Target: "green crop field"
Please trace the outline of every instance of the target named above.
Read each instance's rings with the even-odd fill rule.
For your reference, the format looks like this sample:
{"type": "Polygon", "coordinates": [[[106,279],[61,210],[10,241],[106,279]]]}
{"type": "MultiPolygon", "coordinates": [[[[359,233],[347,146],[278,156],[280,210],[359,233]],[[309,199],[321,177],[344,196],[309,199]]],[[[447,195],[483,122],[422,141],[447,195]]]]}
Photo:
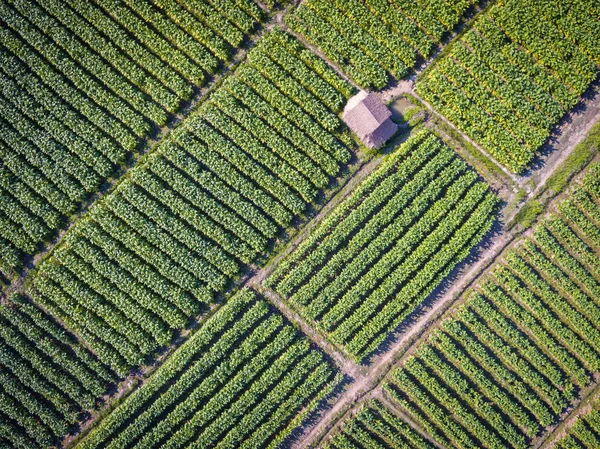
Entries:
{"type": "Polygon", "coordinates": [[[599,235],[600,165],[595,165],[583,181],[559,207],[557,212],[544,219],[534,230],[532,235],[505,254],[463,306],[441,325],[391,377],[385,389],[439,444],[459,447],[524,448],[542,429],[555,423],[580,389],[589,385],[600,366],[600,266],[599,235]]]}
{"type": "Polygon", "coordinates": [[[253,291],[243,290],[228,301],[226,305],[204,323],[199,331],[177,350],[147,383],[118,407],[77,447],[81,449],[128,447],[179,447],[260,448],[274,447],[285,439],[291,427],[298,424],[338,382],[334,369],[319,352],[311,348],[308,340],[302,336],[253,291]]]}
{"type": "Polygon", "coordinates": [[[295,31],[303,35],[360,86],[365,88],[369,87],[382,88],[387,84],[390,76],[398,79],[405,77],[416,64],[419,59],[428,58],[463,18],[465,12],[477,5],[477,0],[420,0],[416,1],[398,0],[309,0],[302,3],[294,13],[286,18],[289,26],[295,31]]]}
{"type": "Polygon", "coordinates": [[[0,1],[0,14],[3,24],[0,30],[0,145],[1,177],[0,222],[2,226],[0,268],[5,277],[12,277],[22,269],[27,256],[32,256],[64,226],[82,203],[97,191],[158,127],[162,126],[231,58],[233,53],[264,17],[264,13],[250,0],[215,2],[200,0],[179,3],[173,0],[156,1],[106,1],[92,2],[44,0],[0,1]]]}
{"type": "Polygon", "coordinates": [[[385,449],[434,449],[433,445],[426,440],[413,429],[396,416],[378,400],[373,400],[364,406],[356,415],[343,424],[341,431],[335,435],[326,445],[324,449],[365,449],[374,447],[385,449]]]}
{"type": "Polygon", "coordinates": [[[416,86],[417,92],[458,127],[479,143],[495,158],[514,172],[522,172],[532,160],[536,151],[546,142],[553,128],[577,103],[579,98],[597,77],[600,65],[600,26],[596,18],[588,13],[592,1],[582,0],[565,2],[543,1],[507,0],[492,6],[478,18],[472,28],[451,45],[450,50],[436,62],[416,86]],[[522,27],[524,21],[531,26],[522,27]]]}
{"type": "Polygon", "coordinates": [[[589,0],[0,0],[0,449],[446,449],[589,449],[599,445],[600,313],[600,4],[589,0]]]}
{"type": "Polygon", "coordinates": [[[69,231],[47,259],[41,263],[31,281],[30,295],[64,320],[96,351],[100,358],[122,374],[145,361],[145,356],[170,343],[174,330],[185,328],[190,319],[199,314],[222,293],[245,265],[252,263],[307,205],[349,159],[350,153],[334,133],[343,126],[334,111],[339,109],[350,88],[314,56],[303,60],[302,47],[285,33],[275,32],[267,35],[250,53],[249,59],[152,153],[129,172],[116,188],[103,198],[69,231]],[[303,68],[321,82],[311,91],[294,77],[285,77],[285,69],[271,61],[277,58],[303,68]]]}
{"type": "Polygon", "coordinates": [[[117,374],[96,359],[94,355],[40,309],[28,303],[12,302],[0,305],[0,356],[2,363],[0,370],[0,438],[10,445],[22,448],[47,447],[66,433],[69,428],[79,420],[82,412],[93,407],[97,399],[107,392],[109,384],[115,381],[117,374]]]}
{"type": "Polygon", "coordinates": [[[289,257],[281,262],[267,281],[267,286],[272,286],[329,334],[332,341],[343,346],[351,354],[359,360],[373,352],[398,325],[424,301],[431,292],[491,229],[497,200],[485,183],[479,182],[476,174],[434,135],[424,131],[416,134],[392,153],[353,193],[350,197],[339,205],[289,257]]]}

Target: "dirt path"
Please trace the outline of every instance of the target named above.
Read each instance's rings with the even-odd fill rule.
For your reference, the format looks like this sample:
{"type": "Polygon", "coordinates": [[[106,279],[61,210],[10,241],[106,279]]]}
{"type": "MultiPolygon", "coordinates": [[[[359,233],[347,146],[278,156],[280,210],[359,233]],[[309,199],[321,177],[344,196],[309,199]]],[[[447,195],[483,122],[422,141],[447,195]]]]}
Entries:
{"type": "Polygon", "coordinates": [[[335,427],[335,426],[358,402],[367,399],[369,392],[378,385],[370,379],[369,376],[362,375],[349,385],[349,386],[330,408],[323,412],[316,424],[311,427],[305,429],[303,434],[299,436],[291,447],[294,449],[303,449],[311,447],[315,447],[318,442],[335,427]]]}
{"type": "Polygon", "coordinates": [[[382,102],[386,103],[404,94],[409,94],[414,95],[414,77],[409,78],[411,79],[398,81],[396,85],[379,92],[378,94],[382,102]]]}

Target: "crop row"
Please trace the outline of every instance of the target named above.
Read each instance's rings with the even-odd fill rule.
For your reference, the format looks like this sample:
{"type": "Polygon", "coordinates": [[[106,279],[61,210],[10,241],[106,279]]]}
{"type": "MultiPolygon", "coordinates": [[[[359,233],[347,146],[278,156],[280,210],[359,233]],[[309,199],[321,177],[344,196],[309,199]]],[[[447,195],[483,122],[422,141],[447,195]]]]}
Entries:
{"type": "Polygon", "coordinates": [[[302,55],[303,46],[282,31],[271,31],[250,51],[249,60],[203,103],[184,124],[127,174],[117,187],[92,207],[65,236],[32,277],[29,293],[33,297],[63,320],[94,349],[99,356],[121,374],[141,363],[158,348],[169,344],[176,331],[186,327],[190,319],[199,313],[229,286],[242,269],[264,252],[283,227],[287,227],[294,216],[300,214],[349,158],[350,152],[338,139],[339,120],[337,116],[350,89],[328,67],[302,55]],[[320,81],[304,86],[300,80],[307,71],[320,81]],[[324,142],[317,143],[320,135],[328,136],[324,142]],[[328,142],[333,142],[332,148],[324,149],[328,142]]]}
{"type": "Polygon", "coordinates": [[[0,125],[2,132],[0,156],[12,192],[11,201],[22,204],[27,220],[3,215],[1,269],[5,276],[11,277],[21,269],[28,255],[34,255],[83,201],[99,188],[140,144],[179,110],[181,104],[231,57],[235,49],[263,18],[262,10],[250,0],[211,2],[207,0],[180,2],[175,0],[116,2],[60,2],[56,0],[12,0],[0,2],[0,16],[2,20],[0,59],[0,125]],[[44,232],[32,232],[31,221],[43,222],[44,232]],[[15,230],[21,230],[22,238],[15,237],[15,230]]]}
{"type": "Polygon", "coordinates": [[[115,374],[99,363],[91,353],[83,347],[39,309],[29,303],[11,302],[0,306],[0,351],[2,362],[0,373],[0,411],[6,431],[0,429],[0,436],[16,447],[48,447],[64,434],[79,418],[80,412],[94,407],[97,399],[105,393],[109,383],[115,379],[115,374]]]}
{"type": "Polygon", "coordinates": [[[192,445],[223,448],[274,447],[286,436],[296,414],[309,412],[319,399],[328,394],[337,381],[334,370],[324,359],[320,353],[310,348],[309,342],[302,336],[253,291],[243,290],[231,298],[217,313],[203,323],[198,331],[185,343],[150,377],[148,381],[94,428],[93,432],[77,446],[81,448],[153,447],[176,448],[192,445]]]}
{"type": "Polygon", "coordinates": [[[342,428],[325,445],[326,449],[364,449],[368,448],[395,449],[433,449],[434,446],[394,414],[379,401],[375,399],[364,405],[355,415],[344,422],[342,428]]]}
{"type": "Polygon", "coordinates": [[[449,51],[432,66],[417,84],[417,92],[440,112],[481,145],[500,162],[516,173],[523,171],[549,136],[553,128],[576,103],[598,73],[600,25],[588,12],[587,2],[582,0],[565,3],[544,1],[534,3],[512,0],[489,8],[459,40],[452,44],[449,51]],[[531,23],[531,27],[522,27],[523,20],[531,23]]]}
{"type": "Polygon", "coordinates": [[[418,57],[425,58],[430,55],[434,46],[440,44],[444,34],[451,32],[461,20],[466,11],[475,2],[471,1],[452,2],[436,1],[423,1],[411,2],[400,0],[337,0],[333,1],[311,0],[302,4],[293,14],[286,16],[286,23],[295,31],[301,34],[320,49],[331,61],[335,63],[351,78],[362,87],[384,88],[388,81],[388,75],[398,79],[403,78],[416,63],[418,57]]]}
{"type": "Polygon", "coordinates": [[[596,205],[600,197],[585,185],[597,185],[598,174],[595,166],[580,186],[571,191],[569,199],[559,205],[559,213],[549,216],[537,226],[532,234],[506,253],[461,307],[442,323],[404,364],[391,375],[385,389],[408,413],[413,420],[444,446],[498,448],[524,448],[547,427],[556,422],[580,389],[589,385],[600,366],[600,253],[597,246],[589,244],[589,230],[600,231],[600,223],[588,216],[589,206],[582,197],[596,205]],[[579,214],[587,217],[588,229],[583,229],[568,217],[579,214]]]}
{"type": "Polygon", "coordinates": [[[467,170],[466,165],[455,156],[453,152],[434,136],[424,131],[413,136],[402,146],[346,201],[339,206],[272,274],[267,283],[302,309],[304,315],[317,322],[318,326],[330,334],[331,339],[359,359],[371,353],[400,322],[417,307],[490,228],[497,200],[484,183],[476,182],[476,173],[467,170]]]}

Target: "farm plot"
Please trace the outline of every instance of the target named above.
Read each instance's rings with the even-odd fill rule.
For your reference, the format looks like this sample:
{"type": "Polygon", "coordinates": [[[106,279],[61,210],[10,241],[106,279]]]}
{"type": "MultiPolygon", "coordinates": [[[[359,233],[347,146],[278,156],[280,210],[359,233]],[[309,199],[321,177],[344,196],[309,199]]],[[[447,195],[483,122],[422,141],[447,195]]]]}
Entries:
{"type": "Polygon", "coordinates": [[[357,360],[361,360],[373,352],[400,323],[421,304],[459,262],[463,260],[491,228],[498,202],[497,198],[452,150],[426,129],[412,136],[385,160],[379,168],[317,226],[313,233],[302,242],[299,247],[278,265],[266,283],[299,309],[300,313],[326,332],[331,341],[341,346],[357,360]]]}
{"type": "Polygon", "coordinates": [[[435,108],[478,143],[501,163],[516,173],[522,172],[532,160],[537,150],[546,142],[553,128],[576,104],[591,82],[597,78],[600,61],[600,19],[589,12],[593,2],[586,0],[570,0],[529,2],[524,0],[510,0],[494,5],[477,19],[471,29],[452,45],[449,52],[435,62],[416,86],[417,92],[435,108]]]}
{"type": "Polygon", "coordinates": [[[369,448],[390,449],[434,449],[434,446],[425,439],[388,409],[378,400],[371,400],[360,409],[356,415],[344,422],[340,431],[324,445],[324,449],[365,449],[369,448]]]}
{"type": "Polygon", "coordinates": [[[102,421],[78,447],[80,449],[130,447],[163,448],[202,447],[229,448],[272,448],[282,442],[311,412],[322,398],[330,393],[339,380],[334,369],[317,350],[262,299],[252,290],[243,290],[235,295],[160,367],[144,385],[102,421]]]}
{"type": "Polygon", "coordinates": [[[27,448],[48,448],[64,435],[81,417],[82,411],[93,408],[98,398],[107,392],[108,385],[118,377],[113,371],[97,360],[95,356],[82,346],[69,334],[38,308],[30,304],[14,302],[0,304],[0,358],[2,362],[0,368],[0,444],[4,447],[27,448]]]}
{"type": "Polygon", "coordinates": [[[592,409],[583,415],[579,416],[571,427],[566,431],[566,435],[555,441],[552,447],[556,449],[592,449],[600,447],[600,412],[598,409],[599,404],[597,398],[592,409]]]}
{"type": "Polygon", "coordinates": [[[142,363],[147,355],[170,342],[175,330],[182,329],[237,277],[241,268],[251,264],[309,203],[350,158],[350,151],[335,137],[342,124],[337,114],[351,91],[321,60],[306,52],[298,42],[282,32],[274,31],[266,35],[250,53],[246,62],[214,92],[208,100],[150,154],[127,174],[114,190],[99,201],[66,234],[61,242],[30,277],[29,294],[63,320],[94,349],[98,355],[120,373],[142,363]]]}
{"type": "Polygon", "coordinates": [[[512,248],[450,319],[445,320],[400,368],[392,373],[385,388],[416,422],[441,444],[447,447],[524,448],[548,426],[556,422],[582,387],[589,385],[600,366],[600,179],[600,166],[596,165],[570,197],[559,205],[559,211],[549,216],[535,228],[533,234],[512,248]]]}
{"type": "Polygon", "coordinates": [[[20,271],[27,256],[35,254],[102,185],[157,127],[162,125],[224,64],[263,18],[260,8],[250,0],[226,1],[133,0],[115,1],[1,0],[0,5],[0,197],[0,269],[8,279],[20,271]]]}
{"type": "Polygon", "coordinates": [[[306,0],[294,12],[284,18],[291,29],[300,34],[317,47],[355,82],[363,88],[382,88],[389,82],[389,76],[398,79],[404,78],[419,58],[427,58],[446,36],[462,19],[468,9],[478,2],[477,0],[306,0]]]}

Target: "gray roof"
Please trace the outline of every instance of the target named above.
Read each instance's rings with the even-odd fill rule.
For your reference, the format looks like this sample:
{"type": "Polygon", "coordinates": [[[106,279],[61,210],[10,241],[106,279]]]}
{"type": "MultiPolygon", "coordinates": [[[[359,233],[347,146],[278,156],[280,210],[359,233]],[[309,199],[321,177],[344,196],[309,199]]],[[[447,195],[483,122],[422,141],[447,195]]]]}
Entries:
{"type": "Polygon", "coordinates": [[[385,105],[381,103],[379,99],[376,95],[362,91],[350,99],[344,111],[343,118],[351,130],[356,133],[366,146],[373,148],[381,146],[387,140],[396,132],[397,127],[390,119],[391,113],[385,105]]]}

